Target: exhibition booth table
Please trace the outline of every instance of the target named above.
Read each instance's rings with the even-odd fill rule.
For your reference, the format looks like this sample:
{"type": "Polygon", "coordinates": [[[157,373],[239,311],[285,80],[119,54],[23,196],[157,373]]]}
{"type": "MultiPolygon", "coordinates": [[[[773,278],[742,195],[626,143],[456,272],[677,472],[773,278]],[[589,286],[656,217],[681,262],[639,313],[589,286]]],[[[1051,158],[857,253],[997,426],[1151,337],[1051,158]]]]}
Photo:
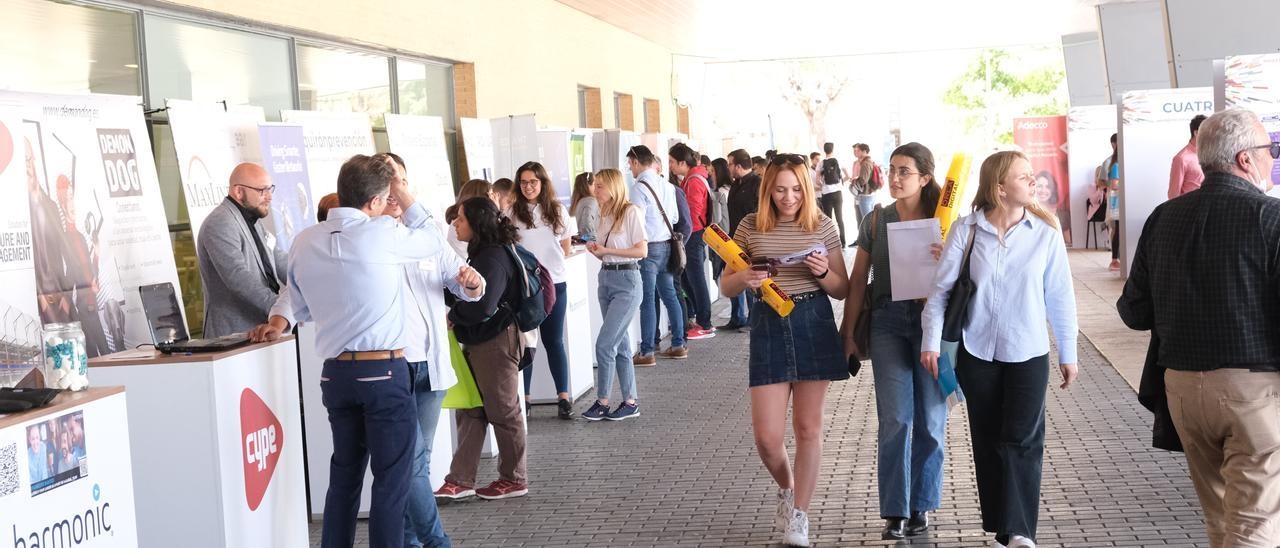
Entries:
{"type": "MultiPolygon", "coordinates": [[[[97,384],[124,385],[128,390],[128,429],[137,497],[138,545],[199,547],[248,546],[301,547],[309,544],[296,347],[292,336],[274,342],[243,346],[226,352],[170,356],[149,351],[128,351],[90,359],[90,378],[97,384]]],[[[120,417],[119,429],[127,423],[120,417]]]]}
{"type": "MultiPolygon", "coordinates": [[[[599,306],[596,290],[599,261],[584,250],[576,250],[566,259],[565,270],[566,296],[567,300],[565,322],[565,347],[569,365],[569,390],[571,399],[575,400],[594,387],[595,378],[593,369],[595,337],[599,330],[598,317],[599,306]],[[591,312],[593,307],[596,311],[595,316],[591,312]]],[[[534,362],[530,401],[535,404],[556,403],[558,397],[547,361],[546,351],[540,339],[534,362]]]]}
{"type": "Polygon", "coordinates": [[[134,548],[140,544],[135,515],[133,474],[130,465],[129,423],[126,419],[125,389],[117,385],[59,394],[48,406],[14,414],[0,415],[0,545],[21,548],[88,545],[106,547],[134,548]]]}

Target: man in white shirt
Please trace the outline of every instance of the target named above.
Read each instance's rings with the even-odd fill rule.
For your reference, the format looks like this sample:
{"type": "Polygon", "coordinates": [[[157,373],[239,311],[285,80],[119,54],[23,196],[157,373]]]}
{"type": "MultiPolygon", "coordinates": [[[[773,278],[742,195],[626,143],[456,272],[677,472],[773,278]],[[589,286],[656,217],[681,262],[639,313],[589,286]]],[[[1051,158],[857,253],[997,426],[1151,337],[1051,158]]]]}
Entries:
{"type": "Polygon", "coordinates": [[[641,307],[641,338],[639,351],[634,360],[635,366],[654,366],[656,362],[654,342],[657,338],[658,318],[657,302],[659,298],[666,307],[670,321],[671,347],[660,356],[671,359],[686,359],[688,354],[686,347],[683,309],[677,300],[673,273],[667,268],[672,246],[671,237],[676,234],[673,227],[679,220],[674,188],[657,174],[657,158],[647,146],[639,145],[631,148],[627,154],[629,167],[636,181],[630,191],[630,199],[644,211],[646,232],[650,237],[647,257],[640,262],[643,287],[643,297],[641,307]]]}

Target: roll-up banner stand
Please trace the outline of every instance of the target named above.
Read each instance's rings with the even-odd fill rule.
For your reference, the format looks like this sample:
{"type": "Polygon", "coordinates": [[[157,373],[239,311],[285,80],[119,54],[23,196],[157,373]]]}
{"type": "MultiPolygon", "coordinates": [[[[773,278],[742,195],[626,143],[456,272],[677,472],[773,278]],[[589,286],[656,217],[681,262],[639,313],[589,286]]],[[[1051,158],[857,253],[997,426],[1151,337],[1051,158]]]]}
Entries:
{"type": "Polygon", "coordinates": [[[18,108],[23,122],[14,146],[28,162],[27,190],[40,323],[79,322],[85,335],[88,355],[92,357],[153,343],[137,290],[140,285],[168,282],[179,288],[165,210],[161,199],[152,151],[139,97],[107,95],[59,95],[0,92],[0,107],[18,108]]]}
{"type": "Polygon", "coordinates": [[[412,193],[439,219],[444,219],[444,212],[455,200],[452,171],[448,160],[443,121],[440,117],[386,114],[387,135],[390,150],[402,157],[407,167],[406,174],[412,193]]]}
{"type": "Polygon", "coordinates": [[[1150,213],[1159,205],[1167,201],[1169,173],[1172,159],[1190,140],[1189,123],[1198,114],[1213,115],[1213,89],[1208,87],[1125,92],[1122,98],[1120,142],[1120,240],[1122,248],[1122,274],[1127,277],[1142,229],[1150,213]]]}
{"type": "Polygon", "coordinates": [[[286,110],[281,110],[283,122],[300,124],[303,128],[310,187],[317,203],[325,195],[336,192],[337,175],[342,165],[353,156],[358,154],[373,155],[376,151],[368,116],[361,113],[340,113],[286,110]]]}
{"type": "Polygon", "coordinates": [[[170,99],[166,101],[173,141],[194,241],[198,241],[199,229],[210,212],[220,204],[229,192],[229,177],[234,167],[244,162],[260,163],[262,157],[257,134],[257,125],[265,120],[263,109],[259,107],[196,102],[170,99]]]}
{"type": "Polygon", "coordinates": [[[1071,248],[1073,239],[1069,195],[1070,185],[1067,152],[1067,116],[1043,116],[1015,118],[1013,136],[1015,142],[1028,158],[1035,173],[1037,198],[1041,205],[1056,215],[1066,246],[1071,248]]]}
{"type": "MultiPolygon", "coordinates": [[[[1095,238],[1106,240],[1110,234],[1102,232],[1101,225],[1090,226],[1088,222],[1089,205],[1085,202],[1094,192],[1098,172],[1104,161],[1111,156],[1110,136],[1117,132],[1117,111],[1114,105],[1071,107],[1067,116],[1068,166],[1070,189],[1070,204],[1072,239],[1075,248],[1092,247],[1105,248],[1104,243],[1095,242],[1095,238]]],[[[1105,188],[1097,198],[1103,204],[1098,207],[1105,213],[1105,188]]]]}

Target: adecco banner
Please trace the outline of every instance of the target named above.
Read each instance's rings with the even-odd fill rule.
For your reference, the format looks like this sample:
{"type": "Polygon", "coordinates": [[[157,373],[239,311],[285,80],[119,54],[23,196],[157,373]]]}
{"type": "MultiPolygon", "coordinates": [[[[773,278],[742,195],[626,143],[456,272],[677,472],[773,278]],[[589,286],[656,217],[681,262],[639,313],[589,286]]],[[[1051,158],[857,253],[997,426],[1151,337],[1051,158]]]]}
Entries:
{"type": "Polygon", "coordinates": [[[52,95],[0,92],[0,105],[18,106],[23,116],[23,149],[28,165],[28,195],[40,321],[44,323],[80,321],[90,358],[152,342],[137,287],[169,281],[180,292],[151,146],[138,97],[105,95],[52,95]]]}
{"type": "Polygon", "coordinates": [[[121,392],[0,429],[0,546],[19,548],[84,547],[89,548],[134,548],[138,545],[125,397],[121,392]]]}
{"type": "Polygon", "coordinates": [[[336,179],[342,165],[353,156],[358,154],[371,155],[376,153],[368,116],[360,113],[340,113],[286,110],[281,110],[283,122],[301,125],[303,129],[310,185],[310,189],[318,202],[319,198],[336,191],[336,179]]]}
{"type": "Polygon", "coordinates": [[[1164,90],[1133,91],[1123,94],[1121,107],[1120,154],[1120,213],[1122,256],[1122,273],[1127,276],[1143,226],[1153,209],[1167,200],[1168,176],[1172,159],[1188,142],[1190,120],[1198,114],[1213,115],[1213,88],[1181,88],[1164,90]]]}
{"type": "Polygon", "coordinates": [[[404,160],[407,168],[406,173],[411,192],[428,207],[437,218],[443,219],[445,210],[455,202],[455,194],[444,134],[443,120],[439,117],[386,114],[386,125],[389,148],[404,160]]]}
{"type": "Polygon", "coordinates": [[[1057,215],[1067,248],[1072,246],[1070,187],[1067,156],[1067,117],[1061,116],[1014,118],[1013,140],[1028,157],[1035,173],[1037,194],[1040,204],[1057,215]]]}
{"type": "MultiPolygon", "coordinates": [[[[1100,195],[1095,192],[1097,172],[1112,153],[1110,137],[1117,132],[1118,117],[1115,105],[1072,107],[1067,115],[1068,162],[1069,174],[1071,223],[1074,247],[1084,248],[1086,244],[1106,248],[1102,243],[1095,244],[1089,232],[1087,199],[1092,196],[1104,204],[1098,207],[1105,208],[1105,188],[1100,195]]],[[[1099,226],[1095,236],[1105,241],[1109,233],[1104,233],[1099,226]]],[[[1107,174],[1100,174],[1105,180],[1107,174]]]]}
{"type": "Polygon", "coordinates": [[[12,108],[0,108],[0,339],[13,345],[14,352],[0,355],[0,378],[4,378],[8,367],[13,367],[16,374],[25,374],[26,365],[36,365],[41,355],[41,326],[37,309],[29,202],[31,177],[25,161],[26,155],[22,118],[17,110],[12,108]]]}
{"type": "MultiPolygon", "coordinates": [[[[1224,108],[1244,108],[1252,111],[1261,118],[1264,126],[1271,136],[1272,141],[1280,141],[1280,54],[1268,54],[1233,56],[1226,59],[1224,67],[1225,77],[1222,83],[1225,89],[1221,95],[1225,98],[1224,108]]],[[[1271,175],[1273,183],[1280,185],[1280,162],[1276,162],[1271,175]]],[[[1269,194],[1280,197],[1280,189],[1273,189],[1269,194]]]]}
{"type": "Polygon", "coordinates": [[[230,174],[235,167],[243,162],[261,163],[261,152],[258,148],[257,125],[265,119],[261,107],[241,106],[225,106],[221,103],[196,103],[191,101],[169,99],[166,104],[193,237],[197,242],[199,230],[208,214],[228,195],[230,174]]]}

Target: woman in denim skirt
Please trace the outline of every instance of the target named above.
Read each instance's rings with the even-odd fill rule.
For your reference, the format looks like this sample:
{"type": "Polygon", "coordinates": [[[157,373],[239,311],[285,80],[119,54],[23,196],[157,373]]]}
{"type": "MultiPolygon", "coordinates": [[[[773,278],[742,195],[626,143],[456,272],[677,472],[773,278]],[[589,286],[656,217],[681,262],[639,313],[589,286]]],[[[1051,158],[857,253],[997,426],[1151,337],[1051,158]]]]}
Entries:
{"type": "MultiPolygon", "coordinates": [[[[928,527],[928,514],[940,506],[947,406],[938,383],[919,362],[918,355],[922,337],[920,301],[892,301],[887,224],[933,217],[941,191],[934,175],[935,162],[930,150],[914,141],[894,150],[884,179],[895,202],[886,208],[877,208],[862,220],[849,285],[842,331],[846,353],[864,356],[868,349],[856,349],[851,328],[857,323],[866,291],[871,291],[870,356],[872,363],[878,421],[878,487],[881,518],[886,521],[882,534],[883,540],[897,540],[924,533],[928,527]]],[[[933,247],[935,258],[940,254],[941,246],[933,247]]]]}
{"type": "Polygon", "coordinates": [[[722,291],[727,298],[745,291],[759,291],[765,283],[788,294],[796,307],[783,318],[763,300],[755,303],[751,319],[749,379],[756,446],[764,465],[779,487],[775,524],[782,532],[784,545],[809,546],[807,514],[821,465],[824,400],[830,381],[848,379],[847,364],[840,345],[830,298],[843,298],[848,290],[840,238],[834,222],[818,210],[809,169],[803,157],[791,153],[776,156],[764,172],[757,212],[744,217],[734,235],[734,241],[754,260],[753,267],[739,272],[730,265],[722,276],[722,291]],[[792,405],[794,436],[797,444],[794,472],[783,440],[789,400],[792,405]]]}

